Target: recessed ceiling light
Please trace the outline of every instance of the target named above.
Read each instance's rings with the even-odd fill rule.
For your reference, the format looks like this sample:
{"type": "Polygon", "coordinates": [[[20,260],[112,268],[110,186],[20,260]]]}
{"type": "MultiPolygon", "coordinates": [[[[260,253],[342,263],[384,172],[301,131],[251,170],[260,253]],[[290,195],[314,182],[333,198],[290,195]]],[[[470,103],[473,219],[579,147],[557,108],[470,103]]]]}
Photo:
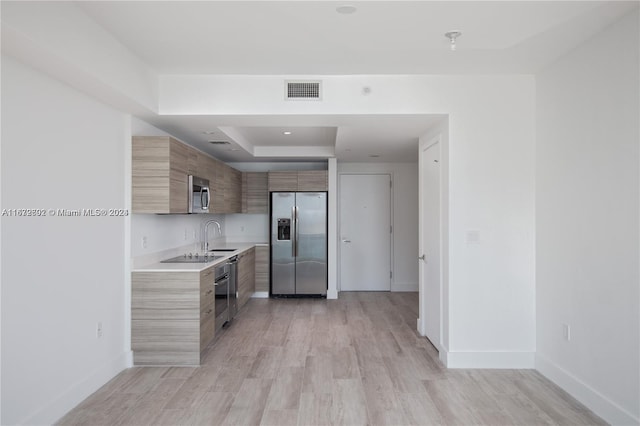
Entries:
{"type": "Polygon", "coordinates": [[[228,151],[239,151],[239,149],[237,148],[232,148],[228,149],[228,151]]]}
{"type": "Polygon", "coordinates": [[[224,141],[210,140],[209,143],[215,145],[230,145],[230,142],[226,141],[224,141]]]}
{"type": "Polygon", "coordinates": [[[370,154],[369,157],[373,158],[377,158],[381,156],[380,155],[374,154],[370,154]]]}
{"type": "Polygon", "coordinates": [[[202,134],[209,135],[217,133],[214,131],[203,131],[202,134]]]}
{"type": "Polygon", "coordinates": [[[286,135],[290,135],[293,133],[290,131],[284,131],[283,134],[286,135]]]}
{"type": "Polygon", "coordinates": [[[352,14],[356,12],[357,10],[357,8],[355,6],[351,5],[343,5],[336,8],[337,13],[342,14],[352,14]]]}

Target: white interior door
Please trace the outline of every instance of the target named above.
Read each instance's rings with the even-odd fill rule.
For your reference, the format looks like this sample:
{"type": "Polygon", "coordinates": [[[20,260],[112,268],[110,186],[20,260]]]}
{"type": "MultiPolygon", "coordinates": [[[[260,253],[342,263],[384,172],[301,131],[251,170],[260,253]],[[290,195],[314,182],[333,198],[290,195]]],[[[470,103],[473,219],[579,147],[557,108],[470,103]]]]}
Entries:
{"type": "Polygon", "coordinates": [[[340,198],[339,202],[340,216],[340,282],[342,291],[389,291],[391,282],[391,199],[390,174],[342,174],[340,178],[340,198]]]}
{"type": "Polygon", "coordinates": [[[419,185],[420,207],[419,239],[420,253],[419,265],[420,281],[420,317],[419,332],[424,335],[439,349],[441,338],[441,278],[440,263],[441,256],[440,207],[440,144],[438,139],[420,143],[420,181],[419,185]]]}

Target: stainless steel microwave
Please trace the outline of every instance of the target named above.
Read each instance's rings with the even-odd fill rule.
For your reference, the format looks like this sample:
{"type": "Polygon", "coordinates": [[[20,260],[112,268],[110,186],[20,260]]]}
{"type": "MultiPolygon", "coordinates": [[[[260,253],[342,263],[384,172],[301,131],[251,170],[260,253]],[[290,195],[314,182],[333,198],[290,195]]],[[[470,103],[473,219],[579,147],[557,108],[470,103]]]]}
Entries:
{"type": "Polygon", "coordinates": [[[206,179],[191,175],[189,175],[188,179],[189,191],[188,212],[195,214],[210,213],[209,207],[211,198],[210,195],[209,181],[206,179]]]}

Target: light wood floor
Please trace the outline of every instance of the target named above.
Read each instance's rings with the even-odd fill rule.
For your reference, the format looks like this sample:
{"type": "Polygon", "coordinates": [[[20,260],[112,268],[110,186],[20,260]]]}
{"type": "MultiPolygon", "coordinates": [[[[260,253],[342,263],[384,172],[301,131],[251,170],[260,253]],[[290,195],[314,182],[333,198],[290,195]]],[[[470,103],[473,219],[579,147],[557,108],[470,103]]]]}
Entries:
{"type": "Polygon", "coordinates": [[[61,425],[328,425],[417,425],[440,424],[471,425],[606,424],[559,388],[533,370],[447,370],[439,363],[436,350],[415,332],[418,307],[417,293],[341,293],[340,300],[285,299],[281,300],[251,299],[230,328],[224,331],[208,353],[203,366],[197,368],[181,367],[165,368],[139,367],[126,370],[89,397],[59,421],[61,425]]]}

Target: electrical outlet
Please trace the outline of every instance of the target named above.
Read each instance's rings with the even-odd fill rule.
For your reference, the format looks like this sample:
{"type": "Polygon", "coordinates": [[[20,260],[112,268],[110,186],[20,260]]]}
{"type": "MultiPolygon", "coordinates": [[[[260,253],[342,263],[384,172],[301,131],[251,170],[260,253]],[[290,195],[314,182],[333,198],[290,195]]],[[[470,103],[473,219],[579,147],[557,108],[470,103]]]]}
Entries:
{"type": "Polygon", "coordinates": [[[103,333],[102,322],[98,322],[96,328],[96,336],[99,340],[103,335],[103,333]]]}
{"type": "Polygon", "coordinates": [[[240,228],[240,232],[244,232],[245,229],[244,226],[241,226],[240,228]]]}
{"type": "Polygon", "coordinates": [[[571,330],[570,325],[566,324],[563,324],[563,337],[565,341],[570,341],[571,339],[571,330]]]}
{"type": "Polygon", "coordinates": [[[194,240],[198,239],[197,238],[196,230],[192,228],[192,239],[194,240]]]}
{"type": "Polygon", "coordinates": [[[188,230],[186,227],[184,230],[184,239],[185,241],[188,240],[188,230]]]}
{"type": "Polygon", "coordinates": [[[147,247],[147,237],[145,236],[143,236],[141,240],[141,242],[142,248],[146,249],[147,247]]]}

